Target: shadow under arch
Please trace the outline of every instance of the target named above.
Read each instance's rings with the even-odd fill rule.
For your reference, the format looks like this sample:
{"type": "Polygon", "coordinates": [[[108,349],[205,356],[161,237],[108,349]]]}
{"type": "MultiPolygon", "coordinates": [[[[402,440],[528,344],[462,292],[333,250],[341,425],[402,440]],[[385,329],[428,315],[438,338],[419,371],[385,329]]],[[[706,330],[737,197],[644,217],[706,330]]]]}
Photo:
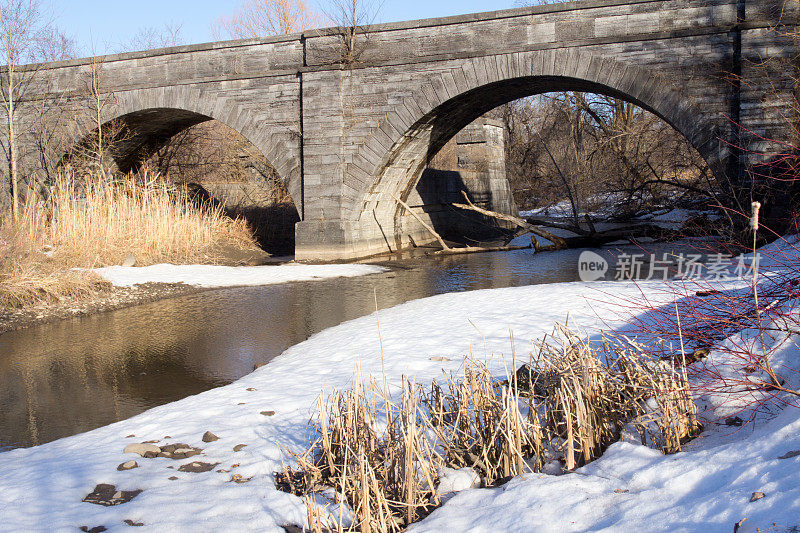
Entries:
{"type": "Polygon", "coordinates": [[[376,134],[370,136],[354,159],[352,183],[363,183],[349,211],[352,220],[377,223],[383,235],[393,235],[397,247],[403,246],[398,220],[403,210],[392,197],[407,198],[430,159],[460,130],[485,113],[498,106],[517,99],[547,92],[574,91],[597,93],[628,101],[652,113],[681,133],[706,162],[717,179],[725,179],[724,167],[729,151],[723,141],[723,125],[698,109],[663,77],[646,69],[573,49],[526,52],[465,60],[457,70],[434,75],[386,117],[376,134]],[[378,164],[369,165],[370,154],[383,154],[378,164]],[[362,168],[373,168],[371,175],[363,172],[362,168]]]}
{"type": "MultiPolygon", "coordinates": [[[[103,124],[102,129],[106,138],[104,152],[108,153],[119,171],[123,173],[136,172],[149,157],[164,146],[176,135],[193,126],[213,120],[211,117],[181,109],[167,108],[151,108],[124,114],[107,121],[103,124]]],[[[89,149],[90,144],[96,142],[97,128],[88,134],[69,152],[64,157],[64,162],[81,155],[81,148],[89,149]]]]}

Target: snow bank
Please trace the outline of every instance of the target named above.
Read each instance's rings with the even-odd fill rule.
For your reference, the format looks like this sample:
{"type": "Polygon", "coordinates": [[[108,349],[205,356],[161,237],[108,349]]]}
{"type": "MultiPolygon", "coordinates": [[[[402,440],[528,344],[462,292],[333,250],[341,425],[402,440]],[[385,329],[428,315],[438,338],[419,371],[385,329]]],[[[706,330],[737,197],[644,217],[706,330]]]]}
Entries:
{"type": "Polygon", "coordinates": [[[796,481],[800,457],[779,458],[794,450],[800,450],[800,422],[796,410],[787,410],[769,424],[755,430],[748,428],[738,438],[707,434],[681,453],[665,456],[654,450],[629,442],[613,444],[600,459],[570,474],[558,477],[541,474],[524,474],[498,489],[474,489],[461,492],[425,520],[408,530],[413,532],[458,531],[649,531],[731,533],[736,523],[747,517],[748,531],[795,531],[800,524],[800,490],[796,481]],[[749,501],[754,492],[763,492],[765,497],[756,501],[749,501]]]}
{"type": "Polygon", "coordinates": [[[380,374],[383,360],[389,378],[396,383],[404,373],[425,381],[441,375],[442,368],[458,372],[464,354],[485,355],[498,374],[511,365],[511,330],[516,354],[523,356],[530,350],[531,340],[551,331],[554,321],[563,321],[569,312],[571,322],[589,327],[601,324],[589,299],[608,289],[632,297],[639,291],[634,285],[601,282],[590,285],[574,283],[446,294],[410,302],[380,312],[380,330],[374,313],[329,329],[293,347],[267,365],[232,384],[153,409],[125,421],[36,447],[0,453],[0,531],[74,531],[76,527],[102,525],[111,530],[128,531],[125,518],[144,524],[143,531],[183,531],[212,530],[279,531],[282,524],[303,524],[307,513],[301,499],[275,490],[271,474],[282,468],[283,446],[298,451],[308,445],[308,422],[314,411],[314,403],[321,390],[349,386],[355,364],[360,360],[364,373],[380,374]],[[203,454],[181,462],[163,458],[149,459],[122,453],[126,444],[158,439],[160,444],[180,442],[203,448],[203,454]],[[135,500],[108,508],[80,502],[99,483],[114,484],[118,490],[144,490],[135,500]],[[194,460],[220,464],[211,472],[197,474],[177,472],[178,466],[194,460]],[[140,468],[119,472],[117,465],[134,458],[140,468]],[[253,479],[244,485],[228,482],[233,472],[253,479]],[[207,444],[199,439],[209,429],[221,439],[207,444]],[[237,444],[248,445],[239,452],[232,452],[237,444]]]}
{"type": "MultiPolygon", "coordinates": [[[[360,362],[364,373],[378,375],[384,367],[391,383],[397,384],[404,373],[423,382],[441,375],[442,370],[459,372],[464,353],[486,361],[499,376],[530,351],[532,339],[540,338],[569,315],[571,324],[590,331],[594,328],[619,329],[624,323],[607,308],[615,299],[632,300],[646,295],[652,300],[670,300],[662,282],[568,283],[446,294],[407,303],[330,328],[287,350],[270,364],[232,384],[153,409],[126,421],[33,448],[0,453],[0,531],[74,531],[77,526],[104,526],[110,531],[129,531],[124,519],[144,524],[140,531],[195,531],[199,530],[282,531],[282,524],[305,524],[306,510],[300,498],[276,490],[271,473],[281,469],[285,450],[303,451],[310,438],[308,422],[320,391],[350,385],[354,366],[360,362]],[[203,448],[203,455],[180,461],[164,458],[147,459],[122,453],[126,444],[156,439],[160,445],[179,442],[203,448]],[[144,490],[134,500],[108,508],[80,501],[99,483],[114,484],[118,490],[144,490]],[[206,473],[178,472],[178,466],[197,460],[219,464],[206,473]],[[117,465],[134,458],[140,468],[118,472],[117,465]],[[204,444],[201,437],[209,429],[220,439],[204,444]],[[230,482],[233,474],[252,479],[246,483],[230,482]]],[[[669,456],[630,442],[614,444],[602,458],[570,475],[531,474],[518,477],[500,489],[463,489],[412,531],[681,531],[730,532],[739,520],[765,528],[776,522],[786,531],[800,524],[800,484],[795,482],[800,460],[800,425],[799,410],[787,409],[770,422],[746,427],[732,436],[730,427],[711,427],[684,452],[669,456]],[[750,503],[754,491],[764,492],[766,497],[750,503]]],[[[460,481],[453,488],[471,485],[460,481]]]]}
{"type": "Polygon", "coordinates": [[[313,265],[293,264],[235,267],[207,265],[184,265],[159,264],[145,267],[131,267],[115,266],[93,269],[97,273],[115,285],[125,287],[152,282],[157,283],[180,283],[207,288],[220,287],[264,285],[288,282],[340,277],[351,277],[382,272],[388,269],[379,266],[359,264],[343,264],[313,265]]]}

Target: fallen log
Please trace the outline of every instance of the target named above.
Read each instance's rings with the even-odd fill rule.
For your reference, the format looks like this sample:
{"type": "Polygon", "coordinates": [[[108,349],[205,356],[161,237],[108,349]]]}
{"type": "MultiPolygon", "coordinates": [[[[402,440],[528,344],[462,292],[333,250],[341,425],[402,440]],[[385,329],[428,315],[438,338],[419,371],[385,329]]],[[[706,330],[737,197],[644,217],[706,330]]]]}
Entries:
{"type": "Polygon", "coordinates": [[[446,243],[442,237],[418,215],[403,201],[393,195],[391,196],[402,206],[428,231],[434,236],[442,247],[443,251],[450,250],[450,247],[446,243]]]}
{"type": "Polygon", "coordinates": [[[447,254],[453,255],[458,254],[464,254],[485,252],[504,251],[509,251],[525,249],[529,249],[533,246],[513,246],[508,245],[504,246],[488,246],[484,247],[478,246],[471,246],[456,248],[450,248],[446,250],[441,250],[434,252],[436,255],[447,254]]]}
{"type": "Polygon", "coordinates": [[[471,210],[490,217],[510,222],[536,235],[552,242],[555,250],[569,248],[569,246],[566,240],[547,231],[530,224],[522,218],[492,211],[476,206],[471,202],[465,192],[461,192],[468,204],[455,203],[451,205],[464,209],[471,210]]]}
{"type": "Polygon", "coordinates": [[[454,203],[453,205],[460,208],[477,212],[484,215],[516,224],[520,228],[533,234],[531,238],[533,248],[537,252],[562,250],[569,248],[599,247],[614,241],[638,237],[662,237],[666,234],[672,234],[677,233],[651,224],[639,225],[599,232],[595,231],[572,237],[558,237],[547,231],[535,226],[528,221],[519,217],[491,211],[474,205],[463,190],[462,193],[468,204],[454,203]],[[541,245],[536,238],[537,236],[551,241],[553,245],[541,245]]]}
{"type": "Polygon", "coordinates": [[[530,246],[494,246],[484,247],[470,246],[458,248],[451,248],[437,232],[420,217],[403,201],[393,195],[391,196],[402,206],[438,241],[443,250],[436,251],[435,254],[462,254],[497,251],[507,251],[530,248],[530,246]]]}

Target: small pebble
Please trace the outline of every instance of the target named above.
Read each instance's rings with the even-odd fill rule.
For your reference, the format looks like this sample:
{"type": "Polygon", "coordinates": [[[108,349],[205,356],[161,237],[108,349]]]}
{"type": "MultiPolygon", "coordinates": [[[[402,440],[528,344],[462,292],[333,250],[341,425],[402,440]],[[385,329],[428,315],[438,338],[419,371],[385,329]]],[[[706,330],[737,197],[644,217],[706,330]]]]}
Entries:
{"type": "Polygon", "coordinates": [[[765,493],[758,491],[757,492],[753,492],[750,499],[750,503],[756,501],[765,497],[765,493]]]}
{"type": "Polygon", "coordinates": [[[238,444],[232,448],[234,452],[238,452],[240,451],[248,445],[246,444],[238,444]]]}
{"type": "Polygon", "coordinates": [[[206,431],[202,437],[202,441],[206,443],[215,442],[213,441],[219,440],[219,437],[209,431],[206,431]]]}
{"type": "Polygon", "coordinates": [[[271,416],[275,415],[275,411],[269,410],[267,411],[261,411],[260,414],[266,416],[271,416]]]}

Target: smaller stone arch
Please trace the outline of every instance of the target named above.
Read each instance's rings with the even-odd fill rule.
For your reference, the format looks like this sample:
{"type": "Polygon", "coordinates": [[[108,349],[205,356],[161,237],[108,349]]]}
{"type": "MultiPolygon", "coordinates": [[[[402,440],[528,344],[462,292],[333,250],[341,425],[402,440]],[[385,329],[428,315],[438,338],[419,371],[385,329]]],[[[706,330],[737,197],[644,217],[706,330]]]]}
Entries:
{"type": "Polygon", "coordinates": [[[298,210],[302,213],[302,201],[299,155],[299,137],[292,131],[266,127],[251,119],[235,101],[186,85],[133,90],[114,93],[111,104],[103,112],[103,123],[122,122],[130,133],[123,138],[115,158],[121,170],[132,170],[137,163],[137,153],[159,147],[171,137],[187,128],[206,121],[215,120],[227,126],[241,135],[261,153],[282,179],[298,210]]]}

